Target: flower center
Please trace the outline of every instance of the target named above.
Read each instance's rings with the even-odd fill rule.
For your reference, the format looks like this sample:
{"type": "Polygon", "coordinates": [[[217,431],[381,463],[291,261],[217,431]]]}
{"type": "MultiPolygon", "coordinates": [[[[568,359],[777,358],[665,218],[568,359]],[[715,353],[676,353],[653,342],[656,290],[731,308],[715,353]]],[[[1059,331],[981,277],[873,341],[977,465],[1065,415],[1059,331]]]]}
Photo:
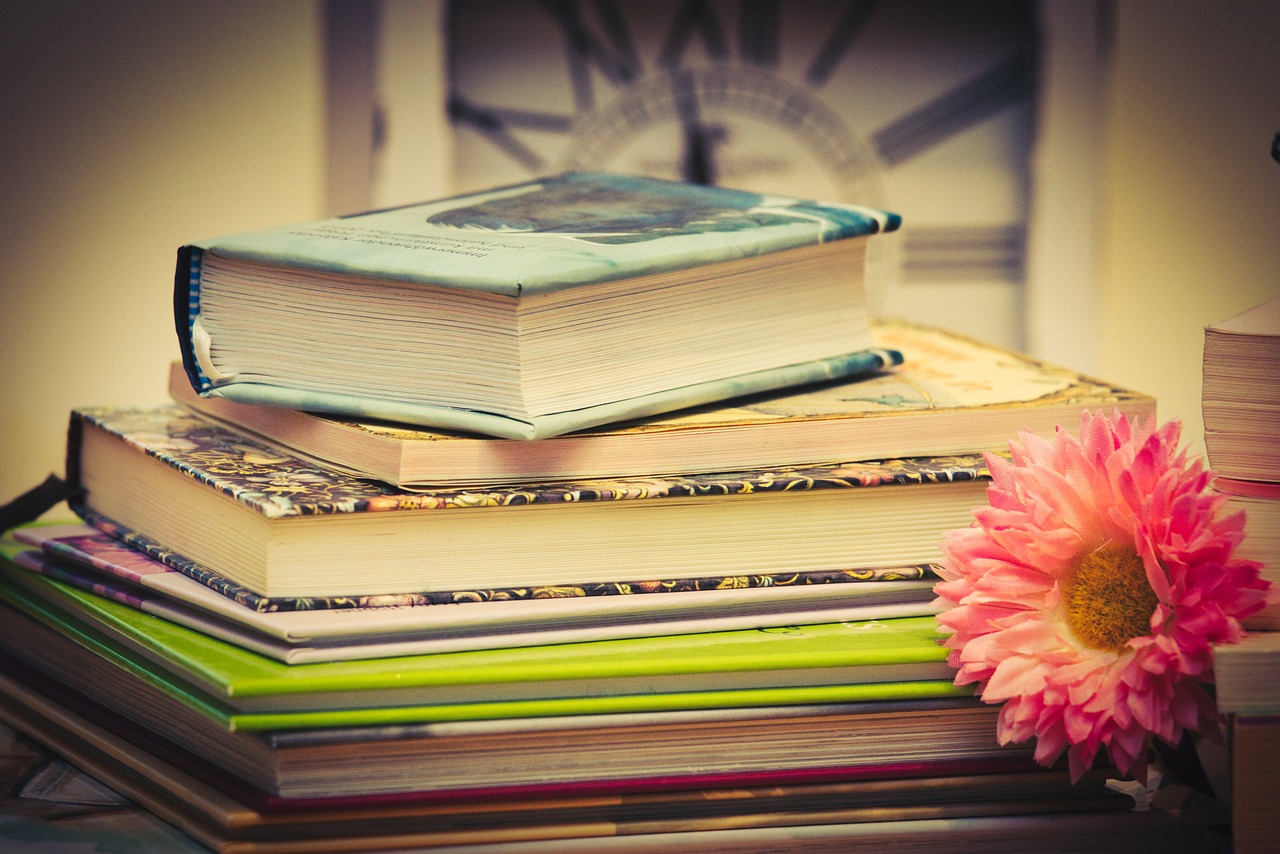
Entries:
{"type": "Polygon", "coordinates": [[[1084,556],[1072,576],[1063,583],[1062,590],[1067,623],[1081,643],[1089,648],[1120,653],[1130,639],[1151,633],[1150,620],[1159,601],[1147,579],[1142,559],[1132,547],[1105,546],[1084,556]]]}

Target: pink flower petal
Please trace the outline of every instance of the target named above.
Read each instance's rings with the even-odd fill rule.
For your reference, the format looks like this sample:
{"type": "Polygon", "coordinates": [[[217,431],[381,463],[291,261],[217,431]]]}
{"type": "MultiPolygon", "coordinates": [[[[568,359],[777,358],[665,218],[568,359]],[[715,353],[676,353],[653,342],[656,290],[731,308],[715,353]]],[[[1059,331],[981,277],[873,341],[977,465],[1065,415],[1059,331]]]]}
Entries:
{"type": "Polygon", "coordinates": [[[1242,637],[1241,620],[1264,606],[1271,593],[1258,564],[1235,557],[1246,522],[1239,514],[1222,515],[1223,498],[1209,488],[1211,473],[1178,446],[1181,427],[1175,422],[1134,424],[1122,415],[1084,412],[1077,439],[1060,428],[1048,439],[1024,431],[1010,443],[1010,458],[987,456],[992,477],[987,506],[975,510],[971,527],[948,533],[943,541],[944,560],[934,592],[957,684],[975,684],[984,700],[1003,704],[996,734],[1002,744],[1036,739],[1036,760],[1049,764],[1067,750],[1072,776],[1078,778],[1103,746],[1120,769],[1144,778],[1151,738],[1175,743],[1185,731],[1217,732],[1219,716],[1202,684],[1212,682],[1212,645],[1242,637]],[[1148,585],[1159,601],[1147,627],[1117,652],[1086,648],[1063,622],[1062,585],[1069,585],[1082,555],[1102,546],[1131,549],[1141,557],[1148,585]]]}

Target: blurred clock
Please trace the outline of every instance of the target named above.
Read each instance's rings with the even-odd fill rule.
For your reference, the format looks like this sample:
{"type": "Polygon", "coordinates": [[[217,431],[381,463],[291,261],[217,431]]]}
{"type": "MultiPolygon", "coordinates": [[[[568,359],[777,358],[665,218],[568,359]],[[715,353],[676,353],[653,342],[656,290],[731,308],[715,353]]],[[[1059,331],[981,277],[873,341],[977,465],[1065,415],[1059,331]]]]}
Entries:
{"type": "Polygon", "coordinates": [[[1026,2],[784,2],[780,0],[599,2],[564,0],[460,0],[447,7],[448,109],[455,136],[455,181],[461,191],[571,168],[599,168],[880,206],[904,215],[900,243],[883,240],[876,275],[902,284],[879,297],[882,310],[962,329],[1010,346],[1021,345],[1023,276],[1038,43],[1034,4],[1026,2]]]}

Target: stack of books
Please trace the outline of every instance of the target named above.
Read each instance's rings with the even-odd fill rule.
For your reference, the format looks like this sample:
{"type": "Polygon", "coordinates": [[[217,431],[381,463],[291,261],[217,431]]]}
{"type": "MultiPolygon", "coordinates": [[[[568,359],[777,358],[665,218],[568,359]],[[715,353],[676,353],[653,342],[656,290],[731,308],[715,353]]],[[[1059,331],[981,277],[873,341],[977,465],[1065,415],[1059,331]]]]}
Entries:
{"type": "MultiPolygon", "coordinates": [[[[1280,385],[1275,381],[1280,372],[1280,295],[1230,318],[1205,328],[1202,395],[1206,453],[1215,476],[1214,488],[1228,495],[1228,509],[1246,511],[1249,528],[1240,555],[1263,563],[1263,578],[1280,585],[1280,385]]],[[[1280,603],[1273,603],[1246,623],[1248,629],[1280,630],[1280,603]]]]}
{"type": "Polygon", "coordinates": [[[71,414],[67,475],[83,525],[22,527],[5,540],[0,572],[0,716],[216,851],[413,850],[647,850],[648,845],[724,850],[782,850],[865,841],[989,851],[991,844],[1078,845],[1083,824],[1117,850],[1187,840],[1159,814],[1136,815],[1098,767],[1073,786],[1065,769],[1035,766],[1030,745],[998,745],[996,711],[954,683],[935,629],[932,570],[944,532],[968,524],[989,480],[982,452],[1004,450],[1014,432],[1074,423],[1083,408],[1152,415],[1152,398],[942,331],[868,319],[860,303],[866,240],[898,223],[880,212],[613,176],[574,174],[445,202],[246,235],[182,249],[174,295],[183,365],[173,373],[173,405],[143,410],[87,408],[71,414]]]}
{"type": "MultiPolygon", "coordinates": [[[[1203,380],[1203,411],[1206,451],[1211,469],[1215,472],[1214,488],[1227,496],[1227,511],[1246,513],[1246,531],[1238,555],[1262,563],[1261,576],[1270,581],[1275,592],[1280,584],[1280,385],[1275,381],[1280,369],[1280,295],[1205,329],[1203,380]]],[[[1237,853],[1272,851],[1280,831],[1280,821],[1267,796],[1280,763],[1280,603],[1274,597],[1264,609],[1244,623],[1252,632],[1238,644],[1214,650],[1219,709],[1229,717],[1232,788],[1233,842],[1237,853]]]]}

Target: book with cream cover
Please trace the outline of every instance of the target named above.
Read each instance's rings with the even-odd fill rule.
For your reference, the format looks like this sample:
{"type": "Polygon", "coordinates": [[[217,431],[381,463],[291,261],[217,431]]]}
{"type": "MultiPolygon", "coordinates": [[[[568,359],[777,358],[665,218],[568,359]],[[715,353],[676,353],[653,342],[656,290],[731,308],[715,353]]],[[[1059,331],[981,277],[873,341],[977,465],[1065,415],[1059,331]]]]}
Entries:
{"type": "Polygon", "coordinates": [[[1154,397],[942,329],[893,320],[872,323],[873,339],[879,350],[906,353],[907,361],[896,369],[746,397],[526,443],[374,420],[356,420],[279,407],[253,405],[196,394],[182,368],[175,365],[170,378],[171,397],[207,417],[262,437],[336,471],[377,479],[402,488],[539,482],[591,478],[685,474],[811,464],[835,460],[863,460],[970,453],[1002,448],[1022,429],[1049,434],[1056,425],[1076,423],[1082,409],[1120,410],[1139,422],[1156,412],[1154,397]]]}

